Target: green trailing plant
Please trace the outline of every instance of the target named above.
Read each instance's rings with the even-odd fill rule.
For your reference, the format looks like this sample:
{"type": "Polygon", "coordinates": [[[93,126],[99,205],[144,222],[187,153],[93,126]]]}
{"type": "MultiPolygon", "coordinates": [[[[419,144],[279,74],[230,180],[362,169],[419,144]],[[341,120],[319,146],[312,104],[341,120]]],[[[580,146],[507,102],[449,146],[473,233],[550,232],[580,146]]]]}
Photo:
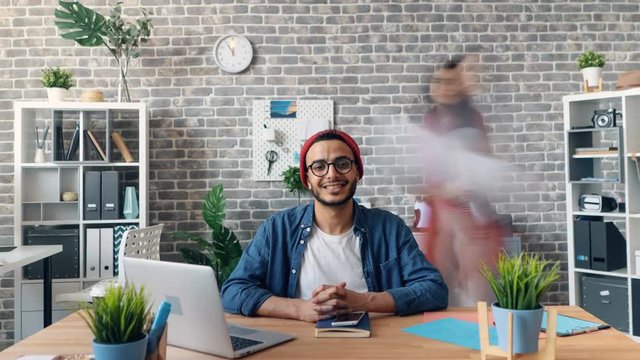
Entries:
{"type": "Polygon", "coordinates": [[[295,192],[298,198],[298,202],[300,205],[300,198],[302,193],[307,193],[308,189],[302,183],[299,172],[299,167],[291,166],[285,170],[281,175],[284,183],[287,189],[291,193],[295,192]]]}
{"type": "Polygon", "coordinates": [[[63,88],[68,90],[74,85],[72,84],[73,76],[70,71],[61,69],[59,67],[53,68],[54,67],[49,67],[42,70],[43,73],[42,78],[42,83],[44,87],[49,88],[63,88]]]}
{"type": "Polygon", "coordinates": [[[540,254],[530,254],[523,252],[518,256],[509,256],[503,252],[499,255],[497,266],[497,277],[486,263],[481,263],[480,272],[488,282],[497,299],[498,307],[515,310],[531,310],[539,308],[540,299],[543,293],[552,283],[558,279],[559,263],[541,259],[540,254]]]}
{"type": "Polygon", "coordinates": [[[130,60],[138,58],[140,54],[138,50],[140,44],[148,41],[153,27],[152,22],[145,9],[141,9],[143,16],[134,22],[125,21],[122,17],[122,1],[112,7],[108,18],[78,2],[59,0],[59,8],[55,10],[54,15],[56,19],[55,24],[60,30],[68,32],[61,34],[63,38],[76,41],[79,45],[92,47],[104,45],[115,58],[119,66],[120,74],[119,100],[131,101],[130,93],[126,76],[129,68],[130,60]]]}
{"type": "Polygon", "coordinates": [[[90,309],[87,304],[83,304],[83,307],[86,311],[80,313],[94,335],[96,343],[111,344],[121,344],[140,340],[146,336],[145,330],[152,317],[148,298],[142,286],[139,291],[134,287],[129,287],[125,289],[119,286],[115,286],[107,289],[103,298],[94,298],[93,306],[90,309]]]}
{"type": "Polygon", "coordinates": [[[604,67],[605,63],[605,56],[600,53],[588,50],[584,52],[578,57],[577,62],[578,66],[580,70],[590,67],[604,67]]]}
{"type": "Polygon", "coordinates": [[[211,228],[211,240],[205,239],[198,235],[187,232],[181,231],[174,233],[174,238],[180,240],[187,240],[196,242],[198,249],[184,248],[180,249],[182,256],[188,263],[211,266],[215,272],[217,281],[219,288],[225,282],[238,263],[242,254],[242,249],[239,241],[233,231],[224,226],[226,208],[222,185],[215,185],[208,193],[204,201],[202,212],[204,221],[211,228]]]}

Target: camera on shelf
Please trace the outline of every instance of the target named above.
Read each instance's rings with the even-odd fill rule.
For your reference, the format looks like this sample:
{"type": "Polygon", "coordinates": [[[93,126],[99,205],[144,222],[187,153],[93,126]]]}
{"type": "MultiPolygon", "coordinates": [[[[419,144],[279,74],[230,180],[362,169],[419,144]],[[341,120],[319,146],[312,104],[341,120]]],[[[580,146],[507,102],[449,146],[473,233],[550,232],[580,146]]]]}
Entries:
{"type": "Polygon", "coordinates": [[[610,108],[605,110],[595,110],[593,116],[591,120],[595,128],[599,128],[616,127],[616,123],[617,117],[622,118],[622,114],[616,111],[616,109],[610,108]]]}

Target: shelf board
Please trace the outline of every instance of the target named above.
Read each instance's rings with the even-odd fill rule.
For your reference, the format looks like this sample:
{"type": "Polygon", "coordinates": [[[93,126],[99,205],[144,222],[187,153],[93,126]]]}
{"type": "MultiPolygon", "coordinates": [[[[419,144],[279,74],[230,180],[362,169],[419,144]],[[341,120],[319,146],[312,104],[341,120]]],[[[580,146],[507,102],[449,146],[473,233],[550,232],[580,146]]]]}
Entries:
{"type": "Polygon", "coordinates": [[[78,204],[78,201],[23,201],[22,204],[78,204]]]}
{"type": "Polygon", "coordinates": [[[600,154],[576,154],[572,155],[572,158],[577,158],[575,159],[584,158],[615,158],[619,157],[617,152],[612,152],[614,153],[600,154]]]}
{"type": "Polygon", "coordinates": [[[617,127],[597,128],[593,127],[591,128],[571,129],[566,132],[570,133],[576,133],[595,132],[610,131],[614,130],[618,130],[618,128],[623,126],[619,126],[617,127]]]}
{"type": "Polygon", "coordinates": [[[31,225],[29,226],[38,225],[79,225],[79,220],[51,220],[49,221],[24,221],[23,220],[22,225],[31,225]]]}
{"type": "Polygon", "coordinates": [[[626,278],[629,276],[627,272],[627,268],[624,268],[613,271],[603,271],[587,269],[578,268],[574,268],[575,272],[592,274],[617,277],[626,278]]]}
{"type": "Polygon", "coordinates": [[[40,168],[49,169],[47,168],[56,169],[62,167],[94,166],[99,167],[101,166],[106,167],[137,167],[141,165],[137,162],[131,162],[127,163],[123,162],[99,162],[85,161],[81,162],[77,161],[70,161],[68,162],[61,162],[55,163],[51,162],[43,163],[25,163],[21,164],[21,168],[40,168]]]}
{"type": "Polygon", "coordinates": [[[599,184],[622,183],[619,179],[603,179],[599,180],[575,180],[569,181],[570,183],[575,184],[599,184]]]}
{"type": "MultiPolygon", "coordinates": [[[[579,211],[575,211],[577,212],[572,212],[571,215],[576,216],[597,216],[608,217],[621,218],[625,218],[626,214],[625,213],[615,212],[595,212],[579,211]]],[[[637,215],[640,217],[640,214],[637,215]]]]}
{"type": "Polygon", "coordinates": [[[627,215],[631,218],[640,218],[640,213],[630,213],[627,215]]]}
{"type": "Polygon", "coordinates": [[[85,220],[81,222],[84,224],[111,224],[115,223],[119,224],[138,223],[140,222],[140,219],[118,219],[114,220],[85,220]]]}

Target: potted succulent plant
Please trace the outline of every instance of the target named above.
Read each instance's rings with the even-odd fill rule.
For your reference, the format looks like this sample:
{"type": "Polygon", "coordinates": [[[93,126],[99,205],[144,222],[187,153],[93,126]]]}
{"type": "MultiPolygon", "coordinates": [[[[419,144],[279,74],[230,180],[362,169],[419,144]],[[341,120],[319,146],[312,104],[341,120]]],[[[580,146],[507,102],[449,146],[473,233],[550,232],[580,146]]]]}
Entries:
{"type": "Polygon", "coordinates": [[[48,67],[43,70],[42,83],[45,88],[47,88],[47,92],[49,101],[54,102],[63,101],[67,96],[69,92],[68,90],[73,86],[72,83],[73,76],[70,71],[61,69],[58,67],[54,68],[52,67],[48,67]]]}
{"type": "Polygon", "coordinates": [[[144,360],[146,351],[148,336],[145,330],[152,317],[149,302],[143,287],[138,291],[134,286],[124,289],[118,285],[107,289],[103,298],[94,298],[92,308],[87,308],[88,305],[84,305],[86,311],[81,313],[81,315],[95,336],[93,343],[93,348],[96,360],[114,360],[121,359],[144,360]]]}
{"type": "Polygon", "coordinates": [[[588,87],[593,87],[598,86],[599,82],[602,77],[602,68],[605,64],[605,58],[603,54],[588,50],[580,55],[577,60],[578,67],[582,72],[583,78],[586,82],[588,87]]]}
{"type": "Polygon", "coordinates": [[[299,167],[291,166],[282,173],[282,180],[289,191],[290,192],[296,192],[298,199],[298,204],[300,204],[300,200],[301,194],[310,191],[302,183],[299,172],[299,167]]]}
{"type": "Polygon", "coordinates": [[[220,288],[235,268],[239,261],[242,254],[242,249],[238,239],[231,229],[224,226],[226,208],[225,199],[222,185],[215,185],[208,193],[203,204],[203,217],[205,222],[211,229],[211,240],[205,239],[198,235],[183,231],[178,231],[173,234],[174,238],[180,240],[188,240],[196,242],[198,249],[185,248],[181,248],[180,251],[183,257],[187,262],[192,264],[207,265],[213,268],[219,288],[220,288]]]}
{"type": "Polygon", "coordinates": [[[507,351],[508,345],[508,314],[513,312],[513,350],[514,354],[536,352],[538,348],[538,339],[544,310],[540,303],[540,299],[545,290],[558,278],[559,263],[541,259],[539,254],[531,254],[524,252],[517,256],[510,256],[503,252],[499,256],[497,264],[497,277],[488,265],[483,263],[480,268],[481,273],[487,280],[498,301],[492,305],[493,318],[496,324],[499,345],[503,351],[507,351]]]}

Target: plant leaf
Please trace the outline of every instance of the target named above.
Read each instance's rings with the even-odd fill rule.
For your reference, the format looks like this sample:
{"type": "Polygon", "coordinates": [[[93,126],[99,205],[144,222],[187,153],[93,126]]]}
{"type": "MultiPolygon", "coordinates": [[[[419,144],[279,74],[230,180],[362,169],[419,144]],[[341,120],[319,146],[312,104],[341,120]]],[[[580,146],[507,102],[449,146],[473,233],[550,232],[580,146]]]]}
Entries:
{"type": "Polygon", "coordinates": [[[83,46],[99,46],[105,44],[104,37],[106,33],[104,28],[106,20],[102,15],[86,7],[78,2],[69,2],[60,0],[59,4],[62,9],[55,9],[54,15],[58,21],[55,21],[55,25],[61,30],[77,29],[77,30],[60,35],[66,39],[74,40],[83,46]]]}
{"type": "Polygon", "coordinates": [[[225,202],[226,200],[223,194],[223,188],[220,184],[213,187],[208,193],[203,204],[203,218],[209,227],[213,228],[218,224],[222,225],[224,221],[225,217],[226,206],[225,202]]]}

